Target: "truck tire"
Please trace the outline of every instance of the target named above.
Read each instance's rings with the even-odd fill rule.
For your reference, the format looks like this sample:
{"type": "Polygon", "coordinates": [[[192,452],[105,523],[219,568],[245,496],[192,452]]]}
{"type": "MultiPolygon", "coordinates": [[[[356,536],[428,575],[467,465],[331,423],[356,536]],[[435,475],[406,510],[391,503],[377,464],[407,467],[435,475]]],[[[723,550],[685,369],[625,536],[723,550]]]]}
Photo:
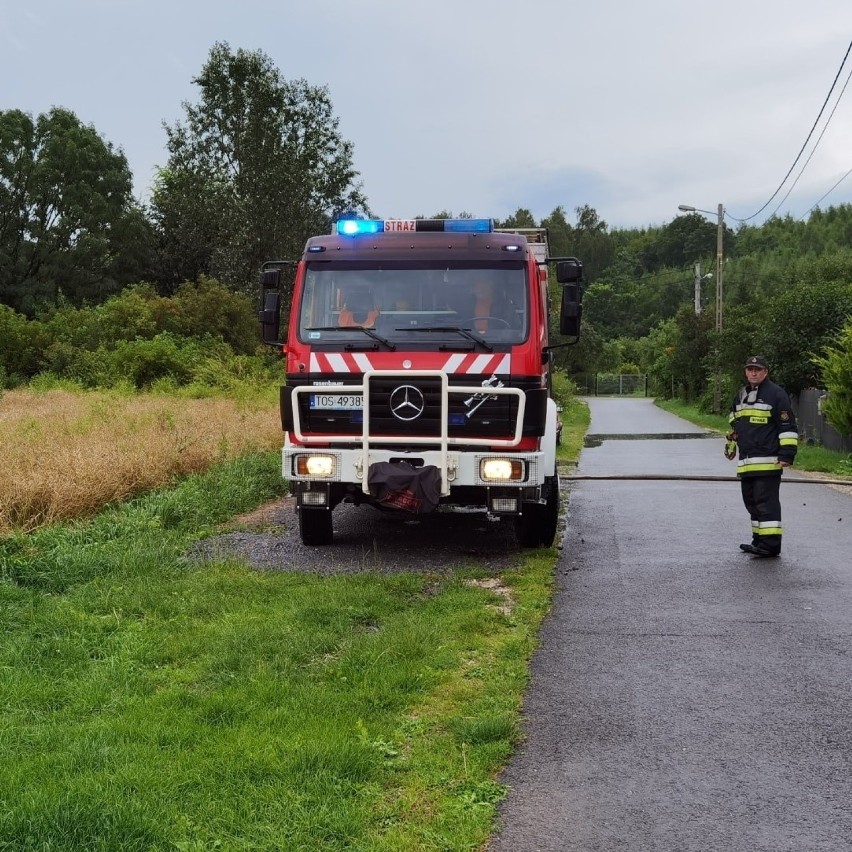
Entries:
{"type": "Polygon", "coordinates": [[[303,507],[299,509],[299,525],[302,543],[309,546],[324,546],[332,543],[333,537],[332,511],[328,509],[307,508],[303,507]]]}
{"type": "Polygon", "coordinates": [[[559,495],[558,476],[546,477],[543,487],[544,504],[530,504],[524,507],[522,515],[516,520],[516,534],[521,545],[528,548],[541,547],[550,547],[555,540],[559,513],[559,495]]]}

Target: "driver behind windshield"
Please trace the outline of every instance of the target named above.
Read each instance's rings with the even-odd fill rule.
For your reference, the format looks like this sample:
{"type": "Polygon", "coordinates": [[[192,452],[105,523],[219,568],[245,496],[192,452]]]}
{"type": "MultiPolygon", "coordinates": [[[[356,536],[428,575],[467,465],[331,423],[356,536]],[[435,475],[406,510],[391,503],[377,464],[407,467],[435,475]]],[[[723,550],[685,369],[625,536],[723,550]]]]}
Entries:
{"type": "Polygon", "coordinates": [[[368,287],[356,285],[346,285],[341,291],[343,302],[338,319],[338,325],[342,327],[364,327],[373,328],[380,313],[368,287]]]}
{"type": "Polygon", "coordinates": [[[474,321],[474,326],[477,331],[484,332],[490,328],[507,328],[515,326],[517,321],[517,315],[514,304],[506,298],[501,289],[499,292],[490,278],[480,277],[475,280],[473,286],[473,308],[471,317],[474,321]]]}

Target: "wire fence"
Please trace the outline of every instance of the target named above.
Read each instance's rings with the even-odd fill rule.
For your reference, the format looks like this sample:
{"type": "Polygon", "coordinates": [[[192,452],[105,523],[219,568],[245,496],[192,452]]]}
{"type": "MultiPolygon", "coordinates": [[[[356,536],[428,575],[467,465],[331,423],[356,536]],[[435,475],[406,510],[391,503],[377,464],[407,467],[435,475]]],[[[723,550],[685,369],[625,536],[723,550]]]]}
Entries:
{"type": "Polygon", "coordinates": [[[792,403],[798,420],[799,439],[801,443],[821,445],[831,450],[842,452],[852,452],[852,436],[846,436],[842,435],[828,423],[823,413],[823,403],[826,396],[826,391],[818,389],[804,389],[792,403]]]}
{"type": "Polygon", "coordinates": [[[596,373],[594,374],[578,374],[575,378],[580,394],[592,396],[631,396],[646,397],[648,393],[648,377],[644,374],[616,374],[596,373]]]}

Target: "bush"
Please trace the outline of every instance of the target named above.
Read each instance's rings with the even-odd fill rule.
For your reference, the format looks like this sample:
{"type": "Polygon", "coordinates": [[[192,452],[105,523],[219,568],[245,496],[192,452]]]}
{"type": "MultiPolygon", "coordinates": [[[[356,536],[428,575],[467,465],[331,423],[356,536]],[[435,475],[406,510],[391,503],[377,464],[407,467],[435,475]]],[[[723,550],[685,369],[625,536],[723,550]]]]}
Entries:
{"type": "Polygon", "coordinates": [[[118,342],[113,349],[103,345],[92,351],[61,342],[53,343],[45,354],[45,364],[49,372],[57,377],[71,380],[86,388],[109,388],[126,385],[140,389],[149,387],[158,380],[168,379],[175,385],[183,385],[193,380],[198,366],[207,357],[211,347],[229,348],[220,342],[203,342],[180,337],[167,333],[160,333],[153,338],[118,342]]]}
{"type": "Polygon", "coordinates": [[[156,380],[166,378],[173,380],[177,385],[185,384],[191,380],[195,368],[204,356],[204,348],[199,342],[183,338],[164,332],[149,340],[121,341],[111,353],[104,353],[105,359],[110,365],[112,375],[129,382],[139,389],[148,387],[156,380]]]}
{"type": "Polygon", "coordinates": [[[11,387],[33,376],[39,371],[41,364],[41,355],[47,339],[47,332],[41,323],[29,320],[5,305],[0,304],[0,380],[0,387],[11,387]]]}
{"type": "Polygon", "coordinates": [[[848,322],[837,336],[835,345],[826,347],[824,356],[813,358],[814,363],[822,369],[823,382],[828,394],[825,400],[823,410],[828,420],[841,434],[848,435],[852,434],[852,322],[848,322]]]}
{"type": "Polygon", "coordinates": [[[165,332],[177,337],[201,339],[216,338],[228,343],[235,352],[251,355],[258,344],[258,329],[254,305],[246,295],[233,293],[213,279],[204,278],[197,283],[185,282],[171,298],[159,296],[150,285],[140,284],[127,289],[97,306],[80,308],[65,306],[53,312],[48,321],[52,339],[74,346],[95,350],[101,347],[113,348],[122,342],[152,339],[165,332]]]}
{"type": "Polygon", "coordinates": [[[171,301],[172,310],[163,317],[163,329],[187,337],[216,337],[229,344],[237,354],[251,355],[257,347],[259,335],[256,314],[256,307],[246,295],[232,292],[213,279],[203,278],[196,283],[182,284],[171,301]]]}
{"type": "Polygon", "coordinates": [[[559,370],[555,370],[552,374],[552,388],[553,396],[558,405],[565,406],[576,396],[578,388],[575,382],[565,373],[559,370]]]}
{"type": "Polygon", "coordinates": [[[51,314],[47,322],[53,340],[67,345],[93,350],[103,347],[111,348],[121,341],[153,338],[161,329],[158,320],[157,303],[160,299],[148,285],[136,285],[94,307],[77,308],[64,305],[51,314]]]}
{"type": "MultiPolygon", "coordinates": [[[[160,297],[149,285],[139,284],[95,307],[77,308],[64,305],[51,314],[45,328],[9,311],[0,317],[0,332],[6,331],[3,320],[11,329],[1,337],[20,355],[24,348],[18,341],[26,334],[33,336],[35,328],[43,328],[43,345],[30,347],[35,360],[27,375],[32,375],[40,368],[60,379],[72,380],[87,388],[107,388],[130,384],[134,388],[198,386],[228,391],[239,385],[268,385],[280,377],[280,361],[273,375],[268,358],[257,358],[258,333],[254,307],[246,296],[232,293],[213,279],[204,279],[196,284],[185,283],[173,298],[160,297]]],[[[4,374],[0,382],[7,383],[13,380],[4,374]]]]}

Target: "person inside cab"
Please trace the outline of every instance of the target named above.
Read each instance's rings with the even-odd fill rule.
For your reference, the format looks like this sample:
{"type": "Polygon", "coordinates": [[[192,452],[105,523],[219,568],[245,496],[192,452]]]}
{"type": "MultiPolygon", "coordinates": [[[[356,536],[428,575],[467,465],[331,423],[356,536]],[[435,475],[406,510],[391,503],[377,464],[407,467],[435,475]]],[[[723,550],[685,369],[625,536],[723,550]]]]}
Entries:
{"type": "Polygon", "coordinates": [[[338,319],[338,325],[342,327],[373,327],[380,312],[376,309],[374,300],[369,289],[365,286],[349,285],[341,289],[343,302],[338,319]]]}
{"type": "Polygon", "coordinates": [[[503,329],[514,327],[517,321],[517,316],[511,301],[505,298],[504,294],[497,291],[492,280],[481,276],[475,280],[473,286],[473,296],[472,319],[474,319],[474,326],[477,331],[483,332],[489,329],[503,329]]]}

